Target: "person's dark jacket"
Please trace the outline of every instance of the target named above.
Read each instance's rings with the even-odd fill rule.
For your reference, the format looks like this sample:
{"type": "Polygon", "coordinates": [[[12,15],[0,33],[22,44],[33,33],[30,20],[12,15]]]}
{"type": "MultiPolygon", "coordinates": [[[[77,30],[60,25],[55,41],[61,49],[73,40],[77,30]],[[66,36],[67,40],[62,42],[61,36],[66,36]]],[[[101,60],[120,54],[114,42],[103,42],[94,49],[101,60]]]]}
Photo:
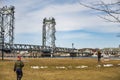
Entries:
{"type": "Polygon", "coordinates": [[[14,67],[14,71],[18,70],[16,69],[22,70],[23,66],[24,68],[24,64],[21,60],[17,60],[15,63],[14,67]]]}

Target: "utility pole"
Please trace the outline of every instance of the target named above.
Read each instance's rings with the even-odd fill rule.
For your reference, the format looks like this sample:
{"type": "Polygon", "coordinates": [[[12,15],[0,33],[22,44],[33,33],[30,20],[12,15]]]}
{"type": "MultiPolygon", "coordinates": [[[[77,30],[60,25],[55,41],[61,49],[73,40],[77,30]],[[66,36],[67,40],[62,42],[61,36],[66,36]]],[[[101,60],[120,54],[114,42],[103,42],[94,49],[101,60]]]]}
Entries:
{"type": "Polygon", "coordinates": [[[74,52],[74,43],[72,43],[72,52],[74,52]]]}

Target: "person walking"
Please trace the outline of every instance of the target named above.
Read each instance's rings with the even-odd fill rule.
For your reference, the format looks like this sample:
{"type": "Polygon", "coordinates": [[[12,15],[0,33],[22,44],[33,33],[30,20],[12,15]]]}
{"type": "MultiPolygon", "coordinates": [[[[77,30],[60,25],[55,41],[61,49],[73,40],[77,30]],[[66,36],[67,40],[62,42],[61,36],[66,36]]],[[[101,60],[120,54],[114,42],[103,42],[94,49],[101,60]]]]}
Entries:
{"type": "Polygon", "coordinates": [[[24,64],[21,60],[21,56],[16,57],[19,59],[15,62],[14,67],[14,72],[16,72],[17,78],[17,80],[21,80],[21,79],[23,75],[22,69],[24,66],[24,64]]]}
{"type": "Polygon", "coordinates": [[[101,62],[101,53],[99,49],[97,53],[98,58],[98,62],[101,62]]]}

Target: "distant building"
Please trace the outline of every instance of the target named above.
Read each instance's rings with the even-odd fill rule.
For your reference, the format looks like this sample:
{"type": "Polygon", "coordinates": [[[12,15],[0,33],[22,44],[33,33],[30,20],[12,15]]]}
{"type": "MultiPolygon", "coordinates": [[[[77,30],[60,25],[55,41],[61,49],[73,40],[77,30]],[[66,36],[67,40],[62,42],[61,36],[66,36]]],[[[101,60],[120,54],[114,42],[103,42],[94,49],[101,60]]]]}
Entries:
{"type": "Polygon", "coordinates": [[[88,48],[81,48],[83,49],[78,49],[78,52],[83,56],[89,56],[96,55],[97,50],[100,50],[97,48],[98,49],[88,48]]]}
{"type": "Polygon", "coordinates": [[[117,56],[115,57],[120,56],[120,48],[104,48],[100,50],[102,51],[101,52],[104,54],[106,54],[112,56],[117,56]]]}

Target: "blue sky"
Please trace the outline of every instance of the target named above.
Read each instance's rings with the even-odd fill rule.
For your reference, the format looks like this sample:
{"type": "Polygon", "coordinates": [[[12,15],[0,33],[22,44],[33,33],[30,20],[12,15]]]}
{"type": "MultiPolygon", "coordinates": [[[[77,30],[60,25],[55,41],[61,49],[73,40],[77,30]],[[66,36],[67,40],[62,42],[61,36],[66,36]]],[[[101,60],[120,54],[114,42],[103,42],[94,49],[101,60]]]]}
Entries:
{"type": "MultiPolygon", "coordinates": [[[[106,21],[98,17],[98,15],[103,14],[103,13],[92,10],[84,7],[79,4],[79,1],[84,1],[88,2],[92,0],[3,0],[5,1],[2,1],[2,5],[3,5],[7,4],[8,6],[11,5],[15,6],[15,38],[14,42],[16,43],[27,44],[32,44],[41,45],[42,43],[42,22],[43,18],[48,17],[46,18],[53,17],[54,17],[56,21],[56,46],[59,47],[72,47],[72,43],[74,43],[74,47],[77,48],[99,48],[114,47],[118,47],[118,46],[120,43],[120,38],[115,36],[119,33],[120,33],[120,29],[119,24],[115,23],[106,22],[106,21]]],[[[105,2],[109,2],[113,0],[104,0],[105,2]]],[[[93,1],[97,1],[95,0],[93,0],[93,1]]]]}

